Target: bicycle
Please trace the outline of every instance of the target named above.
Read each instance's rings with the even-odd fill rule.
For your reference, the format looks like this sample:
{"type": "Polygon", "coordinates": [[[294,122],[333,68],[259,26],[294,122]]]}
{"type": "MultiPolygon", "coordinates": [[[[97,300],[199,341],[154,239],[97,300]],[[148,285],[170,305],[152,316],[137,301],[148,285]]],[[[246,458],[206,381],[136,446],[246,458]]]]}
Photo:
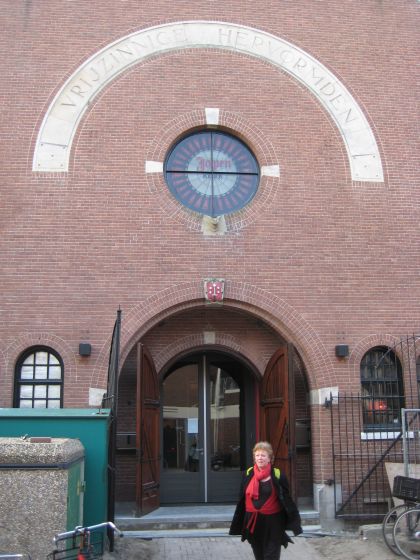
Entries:
{"type": "Polygon", "coordinates": [[[398,505],[392,508],[386,515],[382,524],[382,531],[385,542],[392,552],[398,555],[402,554],[395,543],[394,532],[395,525],[398,519],[402,514],[416,506],[417,502],[417,497],[419,493],[417,486],[420,482],[416,479],[412,479],[408,477],[397,476],[394,480],[393,490],[392,494],[394,498],[398,498],[404,500],[404,504],[398,505]]]}
{"type": "Polygon", "coordinates": [[[383,520],[382,529],[385,542],[387,545],[395,554],[403,556],[409,560],[420,560],[420,480],[403,476],[397,476],[394,480],[393,491],[392,493],[393,497],[404,500],[404,504],[396,506],[389,511],[383,520]]]}
{"type": "Polygon", "coordinates": [[[398,517],[395,523],[393,533],[395,545],[400,553],[406,558],[410,560],[420,560],[420,503],[418,503],[413,507],[408,509],[398,517]]]}
{"type": "Polygon", "coordinates": [[[47,556],[47,560],[89,560],[98,558],[102,558],[104,551],[104,541],[106,532],[111,532],[122,537],[123,533],[111,522],[105,522],[97,525],[85,527],[77,527],[72,531],[57,534],[54,538],[55,550],[47,556]]]}
{"type": "Polygon", "coordinates": [[[406,501],[404,504],[398,505],[389,510],[384,519],[382,525],[382,533],[386,544],[391,551],[397,555],[401,555],[395,543],[394,538],[394,528],[396,521],[400,515],[415,505],[415,503],[406,501]]]}

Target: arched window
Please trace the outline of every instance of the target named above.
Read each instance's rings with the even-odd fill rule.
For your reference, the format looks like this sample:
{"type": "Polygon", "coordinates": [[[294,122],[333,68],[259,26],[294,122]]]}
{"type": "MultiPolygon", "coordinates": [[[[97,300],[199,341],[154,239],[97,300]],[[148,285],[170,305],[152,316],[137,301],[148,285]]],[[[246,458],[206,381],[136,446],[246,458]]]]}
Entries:
{"type": "Polygon", "coordinates": [[[17,363],[15,378],[15,391],[14,406],[18,408],[61,408],[63,399],[63,364],[59,355],[49,348],[45,347],[36,347],[28,350],[22,354],[17,363]]]}
{"type": "Polygon", "coordinates": [[[365,429],[384,429],[388,430],[397,429],[401,426],[401,409],[404,405],[404,394],[401,365],[399,359],[392,350],[386,347],[375,347],[367,352],[362,359],[360,367],[363,403],[363,423],[365,429]]]}

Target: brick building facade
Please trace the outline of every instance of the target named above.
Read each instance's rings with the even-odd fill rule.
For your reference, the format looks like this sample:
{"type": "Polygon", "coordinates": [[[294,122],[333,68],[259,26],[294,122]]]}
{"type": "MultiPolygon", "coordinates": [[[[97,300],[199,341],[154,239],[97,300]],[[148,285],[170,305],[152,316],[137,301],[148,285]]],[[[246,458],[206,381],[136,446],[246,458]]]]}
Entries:
{"type": "MultiPolygon", "coordinates": [[[[418,1],[263,2],[173,2],[158,0],[147,6],[137,0],[45,1],[39,3],[7,1],[2,5],[2,73],[1,224],[2,314],[0,348],[0,405],[87,407],[106,386],[109,346],[116,311],[121,305],[122,319],[119,425],[128,442],[135,429],[136,354],[138,341],[148,349],[154,363],[161,397],[166,379],[189,364],[197,365],[196,395],[170,415],[171,402],[160,400],[159,442],[162,446],[164,421],[185,438],[176,444],[185,446],[191,433],[199,437],[206,473],[191,501],[212,501],[212,458],[217,451],[215,428],[223,416],[210,412],[219,405],[209,395],[223,377],[227,393],[243,392],[237,404],[237,446],[225,435],[233,454],[241,449],[236,468],[248,463],[253,440],[274,428],[262,428],[260,405],[261,385],[270,358],[281,348],[288,348],[287,363],[293,362],[294,397],[288,414],[297,428],[293,477],[301,497],[311,499],[332,475],[330,418],[323,404],[330,392],[361,392],[361,362],[371,349],[391,349],[402,337],[419,329],[419,227],[417,85],[418,1]],[[257,192],[240,210],[211,216],[187,206],[169,190],[165,177],[167,156],[179,140],[202,131],[220,132],[243,142],[256,158],[260,175],[257,192]],[[42,367],[29,375],[36,352],[52,357],[62,370],[49,394],[42,367]],[[204,281],[215,278],[224,280],[223,303],[209,303],[205,298],[204,281]],[[218,382],[207,379],[201,365],[212,355],[218,382]],[[91,355],[79,356],[79,343],[91,344],[91,355]],[[337,358],[337,345],[348,346],[349,353],[337,358]],[[302,433],[310,425],[310,444],[302,433]]],[[[128,451],[121,459],[117,488],[121,499],[129,500],[135,485],[134,457],[128,451]]],[[[406,385],[412,369],[396,350],[406,385]]],[[[231,455],[224,466],[233,466],[231,455]]]]}

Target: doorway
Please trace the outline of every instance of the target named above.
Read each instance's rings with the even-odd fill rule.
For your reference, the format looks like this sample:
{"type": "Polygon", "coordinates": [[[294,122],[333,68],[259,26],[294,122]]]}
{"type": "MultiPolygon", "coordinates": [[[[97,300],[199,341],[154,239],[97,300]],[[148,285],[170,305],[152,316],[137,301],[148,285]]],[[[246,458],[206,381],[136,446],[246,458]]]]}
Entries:
{"type": "MultiPolygon", "coordinates": [[[[180,332],[184,325],[194,332],[203,322],[202,315],[196,319],[190,312],[158,326],[142,342],[135,345],[125,360],[119,380],[117,452],[116,499],[119,503],[135,501],[135,509],[143,515],[162,505],[231,503],[237,500],[241,475],[252,463],[252,448],[257,439],[268,439],[275,449],[275,465],[288,475],[292,491],[300,503],[312,503],[312,472],[310,430],[310,410],[306,369],[297,351],[276,337],[263,339],[272,354],[263,373],[234,350],[219,346],[194,348],[170,362],[157,374],[149,347],[156,351],[158,341],[180,332]]],[[[229,316],[216,314],[210,317],[216,328],[221,329],[230,319],[229,328],[234,334],[239,326],[244,330],[244,317],[235,323],[229,316]]],[[[245,322],[252,334],[255,325],[245,322]]]]}
{"type": "Polygon", "coordinates": [[[239,360],[221,352],[206,352],[193,354],[175,363],[166,374],[161,385],[162,410],[160,499],[162,504],[185,503],[227,503],[237,501],[242,472],[250,460],[252,445],[255,439],[255,382],[251,371],[239,360]]]}

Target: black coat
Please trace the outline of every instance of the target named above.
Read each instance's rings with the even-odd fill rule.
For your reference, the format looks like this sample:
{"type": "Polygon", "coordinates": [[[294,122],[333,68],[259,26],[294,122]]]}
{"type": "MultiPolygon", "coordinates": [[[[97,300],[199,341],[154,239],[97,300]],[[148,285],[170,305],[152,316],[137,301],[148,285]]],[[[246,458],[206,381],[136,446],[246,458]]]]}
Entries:
{"type": "MultiPolygon", "coordinates": [[[[271,474],[272,483],[282,508],[283,515],[280,516],[279,527],[279,531],[282,535],[281,541],[283,546],[287,547],[288,542],[292,542],[286,533],[286,530],[290,530],[296,536],[302,533],[301,520],[299,512],[295,503],[290,495],[287,477],[282,472],[279,479],[275,475],[273,468],[271,474]]],[[[247,475],[245,472],[241,485],[239,502],[236,507],[229,532],[232,535],[241,535],[243,540],[247,539],[247,530],[245,529],[244,522],[246,509],[245,504],[245,491],[247,487],[254,475],[253,468],[247,475]]]]}

